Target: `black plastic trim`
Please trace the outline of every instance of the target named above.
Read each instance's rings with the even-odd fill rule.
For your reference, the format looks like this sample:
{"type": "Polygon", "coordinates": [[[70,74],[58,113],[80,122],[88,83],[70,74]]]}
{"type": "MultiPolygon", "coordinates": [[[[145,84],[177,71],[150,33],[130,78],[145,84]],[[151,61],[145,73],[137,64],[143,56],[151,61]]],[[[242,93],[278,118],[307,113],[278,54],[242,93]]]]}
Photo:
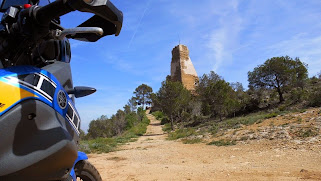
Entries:
{"type": "Polygon", "coordinates": [[[64,118],[52,108],[46,104],[38,100],[28,99],[11,108],[10,110],[0,117],[0,180],[58,180],[67,175],[72,167],[77,156],[77,148],[76,143],[79,139],[75,131],[69,123],[69,121],[64,118]]]}

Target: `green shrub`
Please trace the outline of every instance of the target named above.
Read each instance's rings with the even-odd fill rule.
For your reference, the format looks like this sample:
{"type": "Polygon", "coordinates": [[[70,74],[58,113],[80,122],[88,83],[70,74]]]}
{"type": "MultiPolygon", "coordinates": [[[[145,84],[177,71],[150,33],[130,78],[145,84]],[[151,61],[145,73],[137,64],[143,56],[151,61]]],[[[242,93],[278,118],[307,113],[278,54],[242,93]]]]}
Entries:
{"type": "Polygon", "coordinates": [[[280,114],[276,112],[270,113],[266,113],[261,112],[257,113],[253,113],[246,116],[233,118],[229,119],[228,119],[222,122],[225,124],[225,128],[230,129],[236,129],[240,127],[242,125],[251,125],[255,123],[259,123],[263,121],[261,120],[267,119],[278,116],[280,114]]]}
{"type": "Polygon", "coordinates": [[[147,127],[150,121],[145,115],[142,117],[142,121],[141,121],[129,129],[119,136],[117,136],[110,138],[98,138],[89,140],[81,141],[80,142],[79,146],[79,150],[88,153],[106,153],[111,152],[116,150],[117,146],[128,142],[135,141],[138,136],[141,136],[146,133],[147,127]]]}
{"type": "Polygon", "coordinates": [[[184,122],[188,122],[192,119],[192,115],[189,113],[185,111],[184,110],[181,114],[181,120],[184,122]]]}
{"type": "Polygon", "coordinates": [[[249,139],[249,137],[247,136],[243,136],[238,140],[241,141],[245,141],[249,139]]]}
{"type": "Polygon", "coordinates": [[[202,142],[202,139],[200,138],[186,138],[182,139],[182,142],[185,144],[194,144],[202,142]]]}
{"type": "Polygon", "coordinates": [[[171,124],[169,123],[168,123],[164,124],[164,126],[162,128],[163,131],[166,132],[170,132],[171,130],[171,124]]]}
{"type": "Polygon", "coordinates": [[[263,117],[266,119],[272,118],[278,116],[278,114],[274,112],[272,113],[267,114],[263,117]]]}
{"type": "Polygon", "coordinates": [[[161,125],[163,125],[170,122],[170,121],[166,115],[162,112],[160,111],[155,111],[157,112],[153,112],[152,115],[154,115],[156,119],[161,121],[161,125]]]}
{"type": "Polygon", "coordinates": [[[146,116],[144,116],[141,122],[128,130],[127,132],[132,133],[132,134],[137,136],[141,136],[146,133],[147,127],[149,125],[150,121],[146,116]]]}
{"type": "Polygon", "coordinates": [[[107,153],[115,150],[117,143],[114,138],[97,138],[95,139],[94,139],[86,141],[81,141],[79,146],[79,150],[88,153],[107,153]]]}
{"type": "Polygon", "coordinates": [[[196,131],[192,128],[184,128],[182,129],[178,129],[173,132],[170,132],[168,135],[168,139],[170,140],[174,140],[187,137],[192,135],[196,135],[196,131]]]}
{"type": "Polygon", "coordinates": [[[165,114],[164,113],[160,111],[155,111],[157,112],[153,112],[152,115],[155,116],[156,119],[160,120],[165,117],[165,114]]]}
{"type": "Polygon", "coordinates": [[[219,125],[217,124],[215,124],[211,127],[210,131],[213,135],[217,134],[219,130],[219,125]]]}
{"type": "Polygon", "coordinates": [[[235,141],[227,140],[220,140],[216,141],[213,141],[207,144],[209,145],[222,146],[227,146],[234,145],[237,143],[235,141]]]}
{"type": "Polygon", "coordinates": [[[258,114],[253,114],[255,115],[251,115],[247,116],[240,120],[240,123],[244,125],[251,125],[257,122],[262,119],[264,119],[264,115],[258,114]]]}
{"type": "Polygon", "coordinates": [[[293,103],[302,102],[302,100],[306,100],[308,96],[308,91],[305,89],[297,88],[295,88],[290,91],[290,95],[289,99],[293,102],[295,102],[293,103]]]}
{"type": "Polygon", "coordinates": [[[170,123],[170,121],[167,117],[163,117],[161,120],[161,125],[163,125],[167,123],[170,123]]]}
{"type": "Polygon", "coordinates": [[[88,141],[80,141],[80,144],[78,146],[78,150],[86,153],[90,153],[91,152],[88,141]]]}
{"type": "Polygon", "coordinates": [[[317,89],[310,92],[309,96],[308,97],[309,106],[315,107],[320,106],[321,106],[321,96],[320,96],[321,94],[320,87],[317,91],[317,89]]]}
{"type": "Polygon", "coordinates": [[[314,129],[301,129],[297,131],[296,130],[295,135],[297,135],[299,137],[304,138],[316,136],[320,133],[318,133],[318,130],[314,129]]]}
{"type": "Polygon", "coordinates": [[[241,120],[240,119],[234,120],[236,119],[228,119],[230,120],[226,120],[225,123],[227,128],[234,128],[238,126],[240,124],[241,120]]]}
{"type": "Polygon", "coordinates": [[[126,129],[130,129],[132,127],[139,121],[138,118],[137,114],[135,113],[129,113],[131,114],[127,114],[125,120],[127,121],[126,125],[126,129]]]}
{"type": "Polygon", "coordinates": [[[233,129],[240,127],[240,125],[250,125],[255,123],[259,121],[260,120],[265,119],[265,114],[259,113],[253,113],[255,114],[250,114],[246,116],[240,117],[239,117],[228,119],[225,122],[227,130],[228,129],[235,128],[233,129]]]}
{"type": "Polygon", "coordinates": [[[285,111],[286,109],[286,105],[282,105],[280,106],[279,106],[278,110],[281,111],[285,111]]]}
{"type": "Polygon", "coordinates": [[[245,116],[232,118],[224,120],[220,122],[215,122],[209,127],[209,131],[212,135],[216,135],[219,131],[224,131],[228,129],[238,129],[242,127],[242,125],[251,125],[255,123],[257,123],[257,124],[262,122],[262,120],[278,116],[280,114],[276,112],[272,113],[257,112],[259,113],[253,113],[245,116]]]}

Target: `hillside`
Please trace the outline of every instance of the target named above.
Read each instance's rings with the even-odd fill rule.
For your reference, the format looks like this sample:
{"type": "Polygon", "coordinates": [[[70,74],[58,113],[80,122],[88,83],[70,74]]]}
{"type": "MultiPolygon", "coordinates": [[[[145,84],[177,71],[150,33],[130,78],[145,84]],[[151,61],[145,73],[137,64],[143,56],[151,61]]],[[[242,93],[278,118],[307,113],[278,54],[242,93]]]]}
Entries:
{"type": "Polygon", "coordinates": [[[147,129],[147,133],[136,141],[122,146],[118,151],[105,154],[90,154],[89,159],[98,169],[104,180],[303,180],[321,180],[321,170],[319,166],[321,162],[321,141],[320,134],[321,116],[318,109],[309,109],[304,112],[292,113],[268,119],[256,124],[250,125],[228,130],[224,134],[214,138],[216,140],[225,139],[236,140],[236,145],[228,146],[217,146],[204,144],[213,141],[213,139],[210,135],[204,136],[205,143],[193,144],[183,144],[180,140],[176,141],[170,141],[166,139],[168,135],[163,132],[159,121],[155,119],[152,115],[147,115],[151,122],[147,129]]]}
{"type": "Polygon", "coordinates": [[[251,125],[245,126],[235,129],[231,129],[226,132],[222,135],[217,137],[216,139],[226,139],[238,141],[248,143],[252,140],[260,141],[263,140],[276,140],[282,142],[291,143],[297,146],[302,145],[319,146],[321,142],[320,132],[321,126],[321,112],[319,108],[313,108],[299,112],[290,113],[282,115],[267,119],[251,125]]]}

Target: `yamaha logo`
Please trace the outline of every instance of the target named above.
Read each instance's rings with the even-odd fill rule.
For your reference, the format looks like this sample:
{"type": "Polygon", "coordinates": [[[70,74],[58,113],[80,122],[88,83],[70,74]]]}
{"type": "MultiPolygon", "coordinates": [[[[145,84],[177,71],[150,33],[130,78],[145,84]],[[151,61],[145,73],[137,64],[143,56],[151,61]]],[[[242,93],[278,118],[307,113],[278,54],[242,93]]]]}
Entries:
{"type": "Polygon", "coordinates": [[[66,94],[61,90],[60,90],[57,95],[57,98],[58,104],[61,109],[65,109],[67,105],[67,101],[66,94]]]}

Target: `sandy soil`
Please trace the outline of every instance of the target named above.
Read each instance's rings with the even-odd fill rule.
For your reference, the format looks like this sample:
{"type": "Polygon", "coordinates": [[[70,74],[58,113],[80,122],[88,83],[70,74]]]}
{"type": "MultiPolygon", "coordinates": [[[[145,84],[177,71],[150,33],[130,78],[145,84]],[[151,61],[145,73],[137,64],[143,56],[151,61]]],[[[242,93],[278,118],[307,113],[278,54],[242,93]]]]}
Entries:
{"type": "Polygon", "coordinates": [[[152,120],[145,135],[140,137],[138,141],[122,146],[119,151],[105,154],[89,154],[89,160],[99,171],[104,180],[194,180],[321,180],[321,146],[317,145],[306,147],[296,147],[284,142],[272,140],[264,140],[254,141],[249,144],[245,144],[239,143],[233,146],[221,147],[207,145],[203,143],[190,145],[181,143],[180,141],[170,141],[166,140],[166,134],[164,134],[158,121],[151,115],[147,116],[152,120]]]}

